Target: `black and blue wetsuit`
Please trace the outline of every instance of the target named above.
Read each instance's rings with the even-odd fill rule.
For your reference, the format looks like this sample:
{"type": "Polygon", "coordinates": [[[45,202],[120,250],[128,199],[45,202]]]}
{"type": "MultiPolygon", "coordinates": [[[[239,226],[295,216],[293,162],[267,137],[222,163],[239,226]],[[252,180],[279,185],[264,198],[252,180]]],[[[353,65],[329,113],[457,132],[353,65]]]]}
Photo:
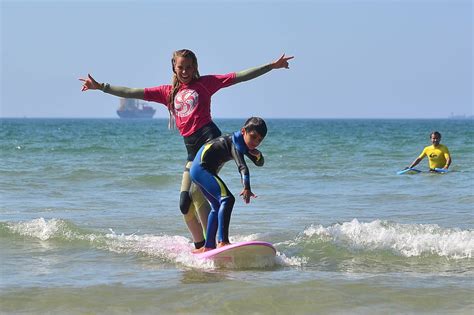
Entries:
{"type": "Polygon", "coordinates": [[[263,166],[264,160],[262,153],[258,158],[250,154],[240,131],[236,131],[231,135],[222,136],[212,140],[204,145],[197,153],[190,170],[190,174],[193,181],[199,186],[211,205],[211,210],[208,219],[205,248],[216,248],[216,233],[219,242],[229,242],[229,227],[231,214],[235,201],[234,197],[217,173],[226,162],[233,159],[236,163],[239,170],[244,188],[250,190],[250,181],[249,170],[244,158],[244,154],[258,166],[263,166]]]}

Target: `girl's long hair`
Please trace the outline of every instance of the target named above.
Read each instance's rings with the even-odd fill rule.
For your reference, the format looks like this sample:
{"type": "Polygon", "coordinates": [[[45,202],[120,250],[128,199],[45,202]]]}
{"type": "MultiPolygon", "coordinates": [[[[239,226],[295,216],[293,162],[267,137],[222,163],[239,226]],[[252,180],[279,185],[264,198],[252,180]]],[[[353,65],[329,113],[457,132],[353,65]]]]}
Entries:
{"type": "Polygon", "coordinates": [[[172,56],[171,62],[173,75],[172,80],[172,89],[168,97],[168,103],[167,105],[170,117],[169,119],[168,128],[171,129],[175,127],[175,114],[174,99],[181,85],[177,77],[175,70],[176,58],[181,57],[189,58],[192,60],[195,70],[193,80],[200,77],[198,69],[198,63],[196,55],[190,50],[186,49],[182,49],[174,52],[172,56]]]}

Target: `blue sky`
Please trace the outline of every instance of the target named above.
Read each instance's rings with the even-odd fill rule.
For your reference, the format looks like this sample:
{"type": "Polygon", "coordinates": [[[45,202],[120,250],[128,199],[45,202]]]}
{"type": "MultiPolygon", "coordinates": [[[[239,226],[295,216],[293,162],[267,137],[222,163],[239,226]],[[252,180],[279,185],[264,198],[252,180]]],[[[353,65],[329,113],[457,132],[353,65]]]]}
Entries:
{"type": "MultiPolygon", "coordinates": [[[[472,70],[473,3],[467,0],[423,1],[329,1],[198,1],[2,1],[1,5],[1,100],[0,117],[116,117],[117,98],[97,91],[81,92],[81,83],[76,79],[90,72],[100,82],[133,87],[147,87],[170,83],[171,77],[170,58],[174,49],[189,48],[197,54],[201,75],[234,72],[270,62],[284,53],[295,56],[290,65],[290,70],[275,70],[257,79],[221,90],[213,96],[212,111],[215,118],[259,116],[274,118],[444,118],[450,115],[473,115],[472,70]]],[[[156,104],[157,117],[168,117],[164,105],[156,104]]]]}

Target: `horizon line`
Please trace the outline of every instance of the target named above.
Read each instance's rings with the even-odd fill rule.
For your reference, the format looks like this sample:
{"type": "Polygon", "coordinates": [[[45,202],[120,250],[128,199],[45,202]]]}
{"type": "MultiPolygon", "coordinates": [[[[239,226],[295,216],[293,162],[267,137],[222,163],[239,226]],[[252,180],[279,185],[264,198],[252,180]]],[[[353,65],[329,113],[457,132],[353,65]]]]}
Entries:
{"type": "MultiPolygon", "coordinates": [[[[342,119],[347,120],[354,119],[352,120],[364,119],[371,120],[369,119],[388,120],[398,120],[405,119],[409,120],[413,119],[422,120],[431,120],[429,119],[437,120],[441,119],[460,120],[465,120],[474,119],[474,115],[453,115],[455,116],[435,117],[265,117],[265,119],[272,119],[279,120],[277,119],[298,120],[329,120],[342,119]]],[[[4,117],[0,116],[0,119],[99,119],[122,120],[167,120],[169,119],[164,117],[148,118],[131,118],[109,117],[74,117],[68,116],[60,117],[34,116],[30,117],[26,116],[21,117],[19,116],[14,116],[4,117]]],[[[244,117],[213,117],[213,119],[246,119],[251,116],[246,116],[244,117]]]]}

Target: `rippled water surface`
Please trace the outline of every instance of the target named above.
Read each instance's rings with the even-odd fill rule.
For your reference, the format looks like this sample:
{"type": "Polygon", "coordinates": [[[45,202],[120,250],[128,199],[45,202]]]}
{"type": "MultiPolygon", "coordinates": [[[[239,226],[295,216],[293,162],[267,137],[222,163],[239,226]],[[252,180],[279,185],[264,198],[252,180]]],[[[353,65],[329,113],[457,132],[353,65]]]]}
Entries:
{"type": "MultiPolygon", "coordinates": [[[[276,259],[271,264],[218,267],[190,255],[192,243],[178,207],[180,182],[186,156],[182,139],[176,132],[166,130],[166,120],[148,121],[49,119],[2,119],[0,127],[0,260],[2,264],[0,287],[1,310],[6,313],[49,314],[117,313],[280,314],[356,314],[405,313],[470,314],[473,308],[474,282],[474,215],[474,129],[473,120],[268,120],[269,132],[261,147],[266,163],[262,169],[250,165],[253,191],[259,196],[248,205],[237,200],[231,223],[231,241],[262,240],[273,243],[278,251],[276,259]],[[429,174],[426,160],[420,163],[421,174],[396,176],[397,171],[412,162],[429,143],[429,133],[434,130],[440,130],[454,160],[448,174],[429,174]]],[[[234,163],[229,161],[220,174],[234,194],[240,193],[240,179],[234,163]]],[[[229,133],[239,128],[243,120],[217,120],[223,132],[229,133]]]]}

